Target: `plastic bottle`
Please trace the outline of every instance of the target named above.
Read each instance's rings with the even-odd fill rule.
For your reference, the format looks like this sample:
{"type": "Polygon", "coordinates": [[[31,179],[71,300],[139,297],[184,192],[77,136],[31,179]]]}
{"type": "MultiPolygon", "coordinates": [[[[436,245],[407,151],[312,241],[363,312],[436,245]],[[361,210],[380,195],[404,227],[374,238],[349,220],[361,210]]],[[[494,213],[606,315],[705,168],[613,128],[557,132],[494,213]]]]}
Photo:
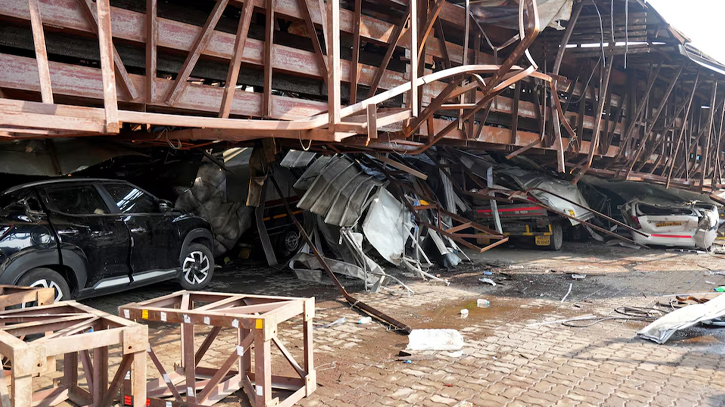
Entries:
{"type": "Polygon", "coordinates": [[[477,307],[481,308],[485,308],[490,307],[490,301],[489,301],[485,299],[478,299],[477,302],[477,307]]]}
{"type": "Polygon", "coordinates": [[[360,324],[367,324],[372,322],[372,317],[368,317],[370,316],[366,317],[362,317],[358,322],[360,324]]]}

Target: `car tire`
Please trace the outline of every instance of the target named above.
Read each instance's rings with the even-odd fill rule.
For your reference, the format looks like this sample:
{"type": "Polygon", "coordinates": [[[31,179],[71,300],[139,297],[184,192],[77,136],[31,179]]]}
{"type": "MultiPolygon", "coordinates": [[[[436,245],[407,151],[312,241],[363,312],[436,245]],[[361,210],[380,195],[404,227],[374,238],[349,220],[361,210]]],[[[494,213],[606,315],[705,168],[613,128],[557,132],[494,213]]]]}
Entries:
{"type": "Polygon", "coordinates": [[[281,234],[277,238],[277,252],[282,258],[287,259],[294,255],[299,249],[301,244],[301,240],[299,232],[295,229],[287,229],[281,234]]]}
{"type": "Polygon", "coordinates": [[[56,293],[54,302],[64,301],[72,299],[71,296],[71,292],[68,283],[60,274],[53,270],[48,268],[36,268],[25,273],[18,281],[16,285],[20,286],[54,288],[56,293]]]}
{"type": "Polygon", "coordinates": [[[548,247],[549,250],[558,251],[562,249],[563,243],[563,228],[561,222],[556,222],[551,224],[552,234],[550,237],[550,243],[548,247]]]}
{"type": "Polygon", "coordinates": [[[211,251],[207,246],[197,243],[190,243],[180,258],[181,268],[181,273],[179,281],[181,286],[185,289],[190,290],[200,290],[207,286],[211,280],[213,275],[215,265],[213,255],[211,251]]]}

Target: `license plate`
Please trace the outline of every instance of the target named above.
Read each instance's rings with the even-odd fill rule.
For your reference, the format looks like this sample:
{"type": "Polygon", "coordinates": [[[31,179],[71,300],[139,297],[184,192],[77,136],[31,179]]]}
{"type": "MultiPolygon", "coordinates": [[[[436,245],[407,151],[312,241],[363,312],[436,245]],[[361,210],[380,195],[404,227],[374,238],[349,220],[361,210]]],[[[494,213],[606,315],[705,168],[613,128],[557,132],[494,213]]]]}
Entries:
{"type": "Polygon", "coordinates": [[[680,226],[684,223],[680,222],[658,222],[657,224],[656,222],[656,227],[663,227],[676,226],[680,226]]]}
{"type": "Polygon", "coordinates": [[[535,244],[539,246],[546,246],[550,245],[551,236],[535,236],[535,244]]]}

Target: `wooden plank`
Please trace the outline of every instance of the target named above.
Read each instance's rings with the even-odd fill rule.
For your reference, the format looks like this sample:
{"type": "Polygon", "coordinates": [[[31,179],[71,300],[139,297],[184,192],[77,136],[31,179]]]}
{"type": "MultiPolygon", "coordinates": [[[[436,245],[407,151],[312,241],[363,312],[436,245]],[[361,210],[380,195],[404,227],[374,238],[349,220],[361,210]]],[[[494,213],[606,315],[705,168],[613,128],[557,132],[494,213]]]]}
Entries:
{"type": "MultiPolygon", "coordinates": [[[[131,80],[127,71],[112,41],[111,27],[109,23],[107,34],[109,38],[108,41],[110,44],[110,49],[114,64],[113,67],[114,73],[120,77],[125,90],[133,101],[139,97],[137,89],[131,80]]],[[[99,37],[99,42],[103,43],[100,37],[99,30],[100,25],[99,18],[100,14],[98,10],[98,6],[96,3],[95,11],[92,0],[79,0],[82,8],[89,22],[91,27],[99,37]]],[[[110,19],[110,7],[105,7],[109,15],[109,21],[110,19]]],[[[103,53],[101,53],[101,62],[103,62],[103,53]]]]}
{"type": "Polygon", "coordinates": [[[157,74],[157,55],[158,33],[158,21],[157,17],[158,5],[158,0],[147,0],[146,15],[146,86],[145,90],[146,92],[145,99],[147,104],[153,103],[156,98],[154,82],[157,74]]]}
{"type": "Polygon", "coordinates": [[[359,71],[360,40],[360,25],[362,4],[362,0],[355,0],[355,5],[353,19],[353,41],[352,56],[350,70],[350,94],[349,103],[354,105],[357,101],[357,91],[359,71]]]}
{"type": "Polygon", "coordinates": [[[228,71],[219,114],[220,118],[227,118],[229,115],[237,83],[239,72],[253,12],[253,0],[248,0],[244,3],[244,7],[240,19],[237,30],[233,56],[228,71]]]}
{"type": "Polygon", "coordinates": [[[334,126],[341,121],[341,105],[340,82],[342,78],[340,62],[340,23],[339,19],[340,7],[339,0],[328,0],[327,3],[328,8],[327,12],[328,42],[327,40],[328,72],[328,113],[330,129],[334,129],[334,126]]]}
{"type": "Polygon", "coordinates": [[[265,31],[264,54],[264,77],[263,82],[264,86],[263,93],[262,114],[265,118],[271,116],[272,108],[272,85],[273,67],[272,63],[274,48],[273,40],[274,42],[275,14],[274,10],[275,4],[275,0],[265,0],[266,10],[266,22],[265,31]]]}
{"type": "MultiPolygon", "coordinates": [[[[118,118],[118,108],[114,68],[113,49],[109,0],[96,0],[96,13],[98,21],[98,34],[101,59],[101,65],[103,88],[103,95],[105,114],[105,133],[118,133],[120,129],[118,118]]],[[[90,0],[81,0],[85,2],[90,0]]]]}
{"type": "Polygon", "coordinates": [[[186,82],[193,70],[195,65],[199,58],[202,52],[211,41],[214,28],[221,17],[229,0],[218,0],[215,5],[205,24],[197,36],[184,63],[177,76],[173,84],[167,93],[165,100],[167,104],[173,106],[179,98],[185,87],[186,82]]]}
{"type": "Polygon", "coordinates": [[[197,400],[200,404],[205,402],[205,400],[209,397],[211,393],[227,374],[238,360],[240,356],[240,352],[243,353],[252,345],[253,336],[249,335],[242,343],[243,344],[237,346],[230,356],[224,361],[215,373],[209,380],[209,381],[202,391],[201,391],[197,400]]]}
{"type": "Polygon", "coordinates": [[[48,59],[41,15],[39,5],[39,0],[29,0],[29,12],[31,20],[32,32],[38,71],[39,81],[41,89],[41,96],[43,103],[53,104],[53,98],[52,89],[48,64],[48,59]]]}

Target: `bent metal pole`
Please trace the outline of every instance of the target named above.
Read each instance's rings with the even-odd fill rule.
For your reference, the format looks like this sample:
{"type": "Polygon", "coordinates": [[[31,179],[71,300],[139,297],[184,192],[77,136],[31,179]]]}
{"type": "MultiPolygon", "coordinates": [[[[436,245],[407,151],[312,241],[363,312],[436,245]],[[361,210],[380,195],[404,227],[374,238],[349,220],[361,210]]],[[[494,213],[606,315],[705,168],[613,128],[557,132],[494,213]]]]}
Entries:
{"type": "Polygon", "coordinates": [[[393,326],[396,330],[401,331],[406,334],[410,334],[412,330],[409,326],[356,299],[349,294],[326,263],[324,258],[319,252],[302,226],[296,218],[288,202],[277,183],[272,173],[269,178],[274,186],[278,194],[284,205],[288,215],[291,219],[310,248],[315,256],[317,258],[327,274],[331,279],[345,299],[351,306],[385,323],[393,326]]]}

